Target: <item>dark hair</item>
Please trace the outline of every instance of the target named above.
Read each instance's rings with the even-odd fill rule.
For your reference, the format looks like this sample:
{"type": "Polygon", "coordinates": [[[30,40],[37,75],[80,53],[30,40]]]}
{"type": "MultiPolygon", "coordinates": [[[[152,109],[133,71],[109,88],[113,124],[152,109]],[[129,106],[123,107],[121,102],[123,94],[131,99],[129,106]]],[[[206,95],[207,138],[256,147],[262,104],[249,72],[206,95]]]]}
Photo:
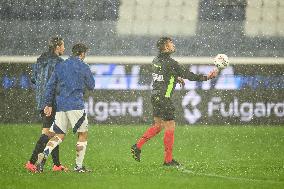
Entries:
{"type": "Polygon", "coordinates": [[[81,43],[77,43],[79,44],[75,44],[72,48],[72,52],[73,56],[78,56],[82,54],[80,53],[84,53],[82,52],[86,53],[88,49],[89,48],[85,45],[81,43]]]}
{"type": "Polygon", "coordinates": [[[168,37],[161,37],[157,42],[156,47],[157,45],[157,47],[160,52],[164,50],[165,46],[165,45],[168,41],[172,41],[172,38],[168,37]]]}
{"type": "Polygon", "coordinates": [[[55,51],[53,50],[55,50],[57,46],[61,46],[63,43],[63,38],[57,36],[55,37],[51,37],[48,42],[48,46],[49,50],[55,51]]]}

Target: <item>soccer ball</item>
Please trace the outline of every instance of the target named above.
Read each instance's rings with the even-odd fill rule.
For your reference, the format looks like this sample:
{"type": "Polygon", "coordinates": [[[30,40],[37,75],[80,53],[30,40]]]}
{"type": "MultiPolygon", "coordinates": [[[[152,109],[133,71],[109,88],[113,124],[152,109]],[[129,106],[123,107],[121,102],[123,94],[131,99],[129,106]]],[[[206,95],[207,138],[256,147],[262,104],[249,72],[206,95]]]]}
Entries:
{"type": "Polygon", "coordinates": [[[218,54],[214,59],[214,63],[217,68],[220,69],[226,68],[229,64],[229,60],[227,55],[223,54],[218,54]]]}

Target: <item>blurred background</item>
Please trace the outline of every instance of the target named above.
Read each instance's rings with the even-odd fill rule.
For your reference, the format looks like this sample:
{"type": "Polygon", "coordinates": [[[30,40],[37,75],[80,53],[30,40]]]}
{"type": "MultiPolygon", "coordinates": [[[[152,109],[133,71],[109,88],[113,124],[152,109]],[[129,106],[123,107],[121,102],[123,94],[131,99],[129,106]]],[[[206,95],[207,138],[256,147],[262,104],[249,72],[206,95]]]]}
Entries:
{"type": "Polygon", "coordinates": [[[56,34],[62,36],[66,42],[68,52],[73,43],[80,41],[88,43],[92,47],[90,53],[94,55],[140,55],[147,56],[157,54],[154,45],[158,36],[165,35],[171,35],[177,42],[178,49],[176,56],[212,56],[224,50],[231,56],[283,56],[284,42],[284,1],[280,0],[156,0],[102,0],[98,1],[90,0],[1,0],[0,9],[0,39],[1,55],[38,55],[45,48],[48,37],[56,34]]]}
{"type": "Polygon", "coordinates": [[[31,65],[42,52],[46,51],[47,41],[51,36],[58,35],[64,38],[67,56],[74,43],[81,42],[88,44],[90,48],[88,60],[97,83],[96,92],[86,95],[86,106],[92,123],[151,123],[150,93],[151,85],[151,60],[157,53],[155,46],[157,39],[162,36],[172,36],[178,51],[174,54],[191,72],[207,74],[214,67],[212,58],[219,53],[227,54],[232,61],[230,66],[222,71],[218,78],[204,83],[188,82],[184,89],[177,88],[175,99],[177,103],[177,121],[184,124],[278,124],[283,125],[284,109],[284,69],[283,65],[284,47],[284,0],[127,0],[80,0],[1,0],[0,9],[0,79],[1,83],[0,92],[1,105],[0,110],[0,122],[35,122],[39,119],[35,112],[34,87],[30,81],[31,65]]]}

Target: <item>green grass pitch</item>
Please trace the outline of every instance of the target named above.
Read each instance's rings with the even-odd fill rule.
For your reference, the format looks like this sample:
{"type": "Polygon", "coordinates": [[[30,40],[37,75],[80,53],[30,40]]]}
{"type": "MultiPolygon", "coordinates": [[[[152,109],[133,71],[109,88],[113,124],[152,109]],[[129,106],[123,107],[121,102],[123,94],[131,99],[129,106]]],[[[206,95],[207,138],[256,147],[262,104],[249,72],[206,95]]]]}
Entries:
{"type": "MultiPolygon", "coordinates": [[[[18,125],[8,124],[0,124],[0,131],[1,135],[0,142],[0,188],[7,189],[41,188],[58,189],[66,188],[70,189],[87,188],[144,188],[157,188],[166,189],[192,188],[197,189],[202,188],[228,188],[232,189],[237,188],[266,188],[271,189],[284,188],[284,127],[276,126],[271,127],[265,126],[190,126],[177,126],[175,134],[174,157],[184,165],[181,169],[163,167],[163,134],[161,133],[143,146],[142,153],[142,160],[139,164],[133,160],[130,153],[130,147],[143,133],[148,126],[142,125],[107,125],[103,126],[97,125],[92,125],[89,130],[88,148],[85,158],[85,165],[94,169],[94,173],[80,174],[71,171],[66,173],[55,173],[51,171],[52,162],[50,157],[45,167],[44,173],[38,174],[32,174],[27,172],[24,167],[40,134],[41,126],[22,124],[18,125]]],[[[70,131],[60,147],[60,159],[63,164],[72,169],[74,165],[76,137],[70,131]]]]}

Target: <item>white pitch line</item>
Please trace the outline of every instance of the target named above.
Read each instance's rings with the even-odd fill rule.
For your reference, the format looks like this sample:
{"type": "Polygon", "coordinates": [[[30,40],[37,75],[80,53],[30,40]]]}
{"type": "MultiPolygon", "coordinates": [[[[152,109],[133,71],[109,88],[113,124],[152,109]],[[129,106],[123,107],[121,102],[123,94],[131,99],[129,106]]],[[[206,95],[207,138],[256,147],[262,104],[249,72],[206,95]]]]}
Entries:
{"type": "Polygon", "coordinates": [[[257,182],[262,182],[279,183],[284,183],[284,182],[274,180],[258,179],[254,179],[238,177],[234,177],[221,175],[214,174],[198,173],[192,171],[184,168],[181,168],[177,169],[184,173],[200,176],[214,177],[218,178],[222,178],[232,180],[250,181],[257,182]]]}

